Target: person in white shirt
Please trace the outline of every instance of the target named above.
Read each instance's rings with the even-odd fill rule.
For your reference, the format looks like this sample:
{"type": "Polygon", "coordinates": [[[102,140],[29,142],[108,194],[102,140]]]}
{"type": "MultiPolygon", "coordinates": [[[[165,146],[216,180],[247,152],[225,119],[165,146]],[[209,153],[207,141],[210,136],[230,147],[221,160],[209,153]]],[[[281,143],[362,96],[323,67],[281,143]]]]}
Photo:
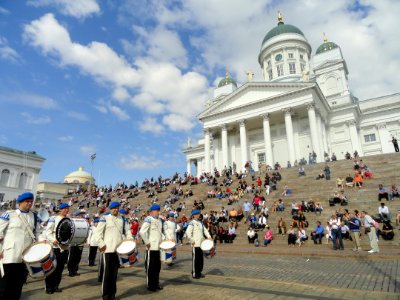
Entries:
{"type": "Polygon", "coordinates": [[[96,266],[95,262],[96,260],[96,256],[98,248],[98,246],[97,242],[93,233],[98,225],[99,221],[99,219],[98,218],[93,220],[93,223],[90,228],[89,233],[87,240],[87,244],[89,245],[89,257],[88,255],[89,266],[96,266]]]}
{"type": "Polygon", "coordinates": [[[381,206],[378,209],[379,214],[381,221],[390,220],[390,215],[389,208],[384,204],[386,203],[381,202],[381,206]]]}
{"type": "Polygon", "coordinates": [[[249,229],[247,233],[247,237],[248,237],[249,244],[254,242],[258,237],[258,235],[256,231],[251,227],[249,227],[249,229]]]}
{"type": "Polygon", "coordinates": [[[4,272],[0,278],[0,299],[11,299],[16,300],[20,299],[23,285],[26,281],[28,273],[25,265],[22,261],[22,252],[35,242],[36,238],[36,234],[37,216],[30,210],[33,204],[34,196],[31,192],[25,192],[17,197],[16,202],[19,205],[17,209],[4,212],[0,217],[0,259],[4,265],[4,272]]]}
{"type": "Polygon", "coordinates": [[[160,207],[158,204],[154,204],[149,208],[150,216],[146,217],[144,221],[140,230],[140,234],[146,246],[147,250],[145,254],[145,266],[147,278],[147,290],[154,292],[163,289],[159,282],[159,276],[161,268],[160,250],[159,245],[164,240],[163,225],[161,220],[159,216],[160,214],[160,207]]]}
{"type": "Polygon", "coordinates": [[[333,245],[333,250],[337,250],[339,248],[340,250],[344,250],[343,240],[342,239],[340,227],[340,217],[339,219],[336,215],[332,215],[331,219],[330,219],[329,223],[331,227],[331,233],[333,245]]]}
{"type": "Polygon", "coordinates": [[[365,233],[366,233],[368,237],[370,242],[371,249],[367,252],[371,254],[374,253],[378,253],[379,251],[378,241],[377,238],[375,226],[375,222],[372,218],[366,211],[362,211],[360,215],[363,221],[363,224],[365,229],[365,233]]]}
{"type": "Polygon", "coordinates": [[[109,206],[110,212],[111,213],[100,218],[99,223],[94,232],[95,237],[94,238],[98,245],[99,249],[102,253],[102,261],[103,265],[102,270],[102,296],[104,300],[115,299],[115,295],[117,291],[116,283],[118,274],[119,262],[119,258],[116,252],[117,246],[121,243],[125,235],[128,239],[132,239],[132,235],[127,221],[119,215],[120,202],[113,201],[109,206]]]}

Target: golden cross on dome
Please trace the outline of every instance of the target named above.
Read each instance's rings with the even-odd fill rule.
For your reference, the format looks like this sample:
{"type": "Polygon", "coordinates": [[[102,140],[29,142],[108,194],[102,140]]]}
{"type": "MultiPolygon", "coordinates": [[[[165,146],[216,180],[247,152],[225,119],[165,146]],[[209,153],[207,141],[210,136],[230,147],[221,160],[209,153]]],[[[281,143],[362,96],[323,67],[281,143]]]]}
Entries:
{"type": "Polygon", "coordinates": [[[230,77],[229,76],[229,73],[228,66],[226,66],[226,78],[230,77]]]}
{"type": "Polygon", "coordinates": [[[328,40],[324,31],[323,36],[323,40],[325,44],[328,40]]]}
{"type": "Polygon", "coordinates": [[[283,17],[280,11],[278,11],[278,22],[282,22],[283,21],[283,17]]]}

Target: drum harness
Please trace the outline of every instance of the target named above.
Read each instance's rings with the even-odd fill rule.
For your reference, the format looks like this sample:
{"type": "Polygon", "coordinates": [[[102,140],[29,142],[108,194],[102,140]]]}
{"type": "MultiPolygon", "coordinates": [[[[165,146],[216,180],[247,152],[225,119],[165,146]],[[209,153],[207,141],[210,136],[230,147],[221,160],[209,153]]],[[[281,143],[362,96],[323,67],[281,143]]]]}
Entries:
{"type": "MultiPolygon", "coordinates": [[[[34,243],[36,240],[36,238],[30,226],[25,218],[21,216],[21,213],[18,209],[16,212],[19,218],[22,222],[27,230],[33,241],[34,243]]],[[[36,231],[37,215],[34,213],[33,212],[34,216],[34,231],[36,231]]]]}

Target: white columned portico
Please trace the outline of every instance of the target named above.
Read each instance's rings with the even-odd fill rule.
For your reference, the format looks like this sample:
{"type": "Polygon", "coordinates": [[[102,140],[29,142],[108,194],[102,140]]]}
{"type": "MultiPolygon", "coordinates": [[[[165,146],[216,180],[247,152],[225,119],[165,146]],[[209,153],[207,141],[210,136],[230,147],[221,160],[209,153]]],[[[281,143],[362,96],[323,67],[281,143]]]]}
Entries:
{"type": "Polygon", "coordinates": [[[316,120],[315,105],[312,103],[307,106],[308,112],[309,123],[311,135],[312,150],[316,152],[317,154],[317,160],[318,162],[322,161],[323,157],[322,159],[318,154],[319,148],[319,142],[317,134],[317,127],[316,120]]]}
{"type": "Polygon", "coordinates": [[[284,110],[285,118],[285,122],[286,134],[289,151],[289,159],[291,163],[292,164],[293,164],[296,158],[295,157],[294,136],[293,135],[293,127],[291,115],[292,115],[292,110],[289,108],[285,109],[284,110]]]}
{"type": "Polygon", "coordinates": [[[189,158],[187,161],[187,174],[190,175],[191,173],[191,161],[189,158]]]}
{"type": "Polygon", "coordinates": [[[321,159],[321,161],[324,161],[324,153],[323,142],[322,129],[322,125],[321,116],[319,111],[317,111],[316,115],[317,133],[317,138],[319,141],[319,152],[317,152],[317,154],[321,159]]]}
{"type": "Polygon", "coordinates": [[[265,157],[266,161],[266,165],[273,166],[273,161],[272,144],[271,139],[270,128],[269,115],[267,114],[263,116],[263,127],[264,139],[265,157]]]}
{"type": "Polygon", "coordinates": [[[211,172],[210,167],[211,167],[210,162],[211,157],[210,156],[210,133],[209,129],[205,129],[204,132],[204,137],[205,155],[205,172],[207,173],[211,172]]]}
{"type": "Polygon", "coordinates": [[[359,139],[355,120],[351,120],[349,121],[348,122],[349,130],[351,142],[353,148],[353,152],[357,150],[357,152],[360,154],[358,155],[362,155],[362,150],[359,141],[359,139]]]}
{"type": "Polygon", "coordinates": [[[387,131],[386,123],[381,123],[376,125],[379,135],[381,145],[382,153],[390,153],[394,152],[394,149],[390,139],[392,139],[388,130],[387,131]]]}
{"type": "Polygon", "coordinates": [[[247,136],[246,132],[245,121],[244,120],[240,120],[239,122],[240,132],[240,141],[241,151],[242,161],[242,165],[239,170],[243,170],[246,163],[248,159],[247,156],[247,136]]]}
{"type": "Polygon", "coordinates": [[[323,143],[323,147],[325,152],[328,153],[329,153],[327,138],[326,125],[324,121],[322,121],[322,129],[323,143]]]}
{"type": "Polygon", "coordinates": [[[222,168],[227,167],[228,167],[228,137],[226,124],[222,124],[224,125],[221,125],[221,133],[222,151],[222,168]]]}

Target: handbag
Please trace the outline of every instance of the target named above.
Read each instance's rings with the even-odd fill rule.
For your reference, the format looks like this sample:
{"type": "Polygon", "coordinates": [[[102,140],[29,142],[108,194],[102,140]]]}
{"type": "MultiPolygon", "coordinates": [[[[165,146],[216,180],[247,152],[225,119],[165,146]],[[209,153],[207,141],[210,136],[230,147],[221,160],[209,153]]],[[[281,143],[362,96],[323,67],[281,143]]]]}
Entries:
{"type": "Polygon", "coordinates": [[[369,234],[367,233],[371,232],[371,228],[370,227],[366,227],[365,230],[365,234],[369,234]]]}

